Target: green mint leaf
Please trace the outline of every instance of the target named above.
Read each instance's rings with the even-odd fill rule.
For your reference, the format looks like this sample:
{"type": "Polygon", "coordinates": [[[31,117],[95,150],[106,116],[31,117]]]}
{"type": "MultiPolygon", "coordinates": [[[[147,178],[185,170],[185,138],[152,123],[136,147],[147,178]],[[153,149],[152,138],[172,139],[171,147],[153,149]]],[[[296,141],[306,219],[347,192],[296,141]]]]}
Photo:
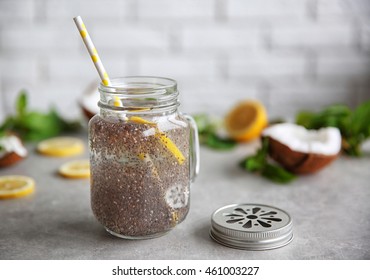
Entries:
{"type": "MultiPolygon", "coordinates": [[[[4,131],[0,131],[0,139],[4,137],[6,136],[4,135],[6,135],[4,131]]],[[[1,144],[0,142],[0,152],[4,150],[6,149],[1,145],[1,144]]]]}
{"type": "Polygon", "coordinates": [[[272,181],[279,183],[288,183],[297,177],[295,175],[281,167],[277,165],[274,165],[268,162],[268,138],[262,138],[262,144],[261,148],[257,151],[255,155],[246,158],[239,164],[242,168],[248,171],[261,174],[264,177],[272,181]]]}
{"type": "Polygon", "coordinates": [[[362,135],[366,138],[369,137],[370,131],[370,101],[367,101],[356,108],[353,113],[351,117],[351,131],[353,135],[358,135],[358,136],[362,135]]]}
{"type": "Polygon", "coordinates": [[[15,126],[16,128],[17,123],[16,119],[10,116],[11,117],[7,117],[4,122],[0,127],[0,131],[4,132],[4,133],[6,132],[14,129],[15,126]]]}
{"type": "Polygon", "coordinates": [[[329,106],[322,111],[317,113],[306,111],[299,112],[296,116],[296,123],[305,127],[308,129],[318,129],[324,127],[330,127],[328,126],[336,127],[343,131],[345,130],[345,125],[347,120],[351,114],[351,110],[345,105],[333,105],[329,106]]]}
{"type": "Polygon", "coordinates": [[[204,114],[199,114],[197,115],[193,115],[193,118],[197,125],[198,131],[199,135],[200,134],[204,133],[207,127],[209,120],[208,121],[208,116],[204,114]]]}
{"type": "Polygon", "coordinates": [[[219,124],[216,120],[211,118],[209,115],[205,114],[196,114],[198,115],[194,115],[193,117],[197,125],[199,135],[200,134],[215,134],[217,129],[218,129],[219,124]]]}
{"type": "Polygon", "coordinates": [[[349,155],[358,157],[362,155],[361,145],[364,141],[370,137],[370,100],[363,103],[356,108],[351,115],[346,121],[345,129],[343,129],[342,134],[343,139],[342,143],[343,143],[342,147],[344,152],[349,155]]]}
{"type": "Polygon", "coordinates": [[[315,114],[311,112],[305,111],[300,111],[296,116],[296,120],[295,120],[297,124],[305,127],[309,129],[313,127],[312,121],[313,123],[313,119],[315,116],[315,114]]]}
{"type": "Polygon", "coordinates": [[[346,105],[342,104],[335,104],[325,108],[322,113],[324,115],[341,117],[346,116],[347,116],[352,113],[351,112],[350,108],[346,105]]]}
{"type": "Polygon", "coordinates": [[[261,160],[259,157],[255,156],[250,156],[243,160],[240,164],[241,167],[246,170],[252,172],[257,172],[262,171],[265,165],[265,160],[261,160]]]}
{"type": "Polygon", "coordinates": [[[23,136],[25,140],[35,141],[37,140],[41,140],[46,138],[55,136],[61,133],[62,131],[59,120],[52,116],[53,115],[38,113],[40,112],[28,112],[22,120],[22,126],[21,128],[23,132],[23,136]]]}
{"type": "Polygon", "coordinates": [[[58,122],[62,132],[73,132],[77,131],[81,128],[81,124],[80,121],[76,120],[72,121],[66,120],[58,114],[58,113],[55,108],[52,108],[49,113],[49,117],[50,117],[54,118],[56,122],[58,122]]]}
{"type": "Polygon", "coordinates": [[[243,160],[240,164],[240,166],[248,171],[254,172],[258,172],[262,171],[267,163],[268,151],[268,139],[263,137],[262,142],[262,146],[257,150],[256,154],[248,157],[243,160]]]}
{"type": "Polygon", "coordinates": [[[295,179],[296,177],[295,175],[281,167],[276,165],[273,165],[269,163],[267,163],[262,171],[261,175],[268,179],[277,183],[288,183],[295,179]]]}
{"type": "Polygon", "coordinates": [[[36,141],[51,137],[56,136],[64,132],[76,131],[81,127],[80,122],[76,121],[71,122],[65,120],[59,116],[55,109],[51,109],[48,113],[43,113],[35,111],[27,111],[27,95],[25,91],[21,91],[18,96],[16,102],[16,115],[7,117],[2,125],[0,125],[0,132],[12,131],[17,133],[24,141],[36,141]]]}
{"type": "Polygon", "coordinates": [[[208,147],[217,150],[229,150],[235,147],[238,144],[234,140],[227,138],[223,138],[217,135],[217,131],[220,126],[220,122],[206,114],[198,114],[193,116],[198,128],[199,140],[200,144],[206,145],[208,147]]]}
{"type": "Polygon", "coordinates": [[[208,147],[219,150],[229,150],[235,147],[237,143],[233,140],[231,139],[227,139],[221,138],[215,134],[208,134],[207,138],[206,136],[206,141],[205,143],[208,147]]]}
{"type": "Polygon", "coordinates": [[[27,95],[25,91],[23,89],[18,96],[16,102],[16,109],[17,113],[19,116],[23,116],[26,112],[28,102],[27,97],[27,95]]]}
{"type": "Polygon", "coordinates": [[[342,150],[347,154],[353,156],[359,156],[362,154],[361,145],[364,141],[370,137],[370,100],[365,102],[359,106],[352,112],[348,106],[344,105],[335,105],[329,106],[320,112],[316,113],[310,112],[300,112],[296,117],[296,123],[302,125],[309,129],[317,129],[330,126],[336,127],[340,130],[343,141],[342,142],[342,150]]]}

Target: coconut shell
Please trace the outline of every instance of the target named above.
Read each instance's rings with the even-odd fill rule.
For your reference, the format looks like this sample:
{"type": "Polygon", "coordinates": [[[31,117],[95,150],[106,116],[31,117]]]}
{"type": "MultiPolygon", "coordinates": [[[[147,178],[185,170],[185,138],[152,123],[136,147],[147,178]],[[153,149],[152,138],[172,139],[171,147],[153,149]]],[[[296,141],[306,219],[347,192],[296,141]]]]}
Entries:
{"type": "Polygon", "coordinates": [[[24,159],[23,157],[14,152],[10,152],[4,155],[4,156],[0,158],[0,168],[5,167],[11,166],[12,165],[24,159]]]}
{"type": "Polygon", "coordinates": [[[80,104],[81,109],[85,117],[89,120],[96,114],[88,110],[82,105],[80,104]]]}
{"type": "Polygon", "coordinates": [[[339,153],[334,155],[326,155],[309,153],[305,153],[297,151],[291,150],[288,146],[281,143],[270,137],[268,137],[269,141],[269,153],[270,157],[280,164],[285,168],[290,171],[297,174],[307,174],[314,173],[318,171],[329,164],[333,161],[338,157],[339,153]]]}
{"type": "Polygon", "coordinates": [[[97,113],[93,111],[88,109],[89,106],[86,106],[83,101],[90,98],[94,96],[98,96],[97,89],[99,85],[99,81],[98,81],[95,80],[88,84],[88,85],[84,91],[83,92],[78,102],[82,112],[85,117],[89,120],[97,113]]]}

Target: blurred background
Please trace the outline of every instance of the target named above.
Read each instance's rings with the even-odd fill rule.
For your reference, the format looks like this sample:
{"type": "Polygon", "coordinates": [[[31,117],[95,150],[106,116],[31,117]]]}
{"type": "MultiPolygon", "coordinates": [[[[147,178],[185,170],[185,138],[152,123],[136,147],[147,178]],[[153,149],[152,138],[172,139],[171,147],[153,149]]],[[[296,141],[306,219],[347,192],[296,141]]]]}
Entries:
{"type": "Polygon", "coordinates": [[[204,112],[222,115],[239,100],[251,98],[261,100],[267,108],[270,117],[292,116],[301,109],[317,110],[332,103],[344,103],[353,107],[370,97],[370,0],[156,0],[152,1],[138,0],[0,0],[0,120],[14,109],[14,101],[20,89],[25,89],[29,92],[31,108],[48,109],[53,103],[63,115],[73,118],[80,115],[77,101],[90,82],[99,79],[72,19],[76,15],[81,15],[110,76],[139,75],[154,75],[170,77],[178,81],[181,94],[182,111],[190,113],[204,112]]]}

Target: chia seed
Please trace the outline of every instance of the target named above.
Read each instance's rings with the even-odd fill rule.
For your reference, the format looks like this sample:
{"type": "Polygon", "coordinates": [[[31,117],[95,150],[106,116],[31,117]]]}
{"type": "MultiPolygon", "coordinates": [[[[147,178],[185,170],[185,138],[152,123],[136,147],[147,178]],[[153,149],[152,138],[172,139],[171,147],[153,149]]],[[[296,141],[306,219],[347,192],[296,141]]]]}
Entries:
{"type": "Polygon", "coordinates": [[[89,140],[91,171],[91,206],[94,214],[98,221],[111,233],[126,238],[148,238],[160,235],[170,230],[185,218],[189,210],[189,187],[190,183],[189,158],[189,127],[186,120],[177,115],[174,121],[170,121],[167,116],[159,118],[156,122],[163,133],[172,140],[185,157],[185,162],[181,164],[176,158],[159,140],[155,135],[153,125],[135,123],[114,117],[104,117],[97,115],[89,122],[89,140]]]}

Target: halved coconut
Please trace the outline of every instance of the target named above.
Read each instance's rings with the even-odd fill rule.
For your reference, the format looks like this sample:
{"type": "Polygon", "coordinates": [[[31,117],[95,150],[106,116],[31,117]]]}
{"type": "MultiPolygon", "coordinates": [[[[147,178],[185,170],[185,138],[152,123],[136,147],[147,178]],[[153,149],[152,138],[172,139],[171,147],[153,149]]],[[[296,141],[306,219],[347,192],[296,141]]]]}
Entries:
{"type": "Polygon", "coordinates": [[[10,134],[11,135],[6,135],[0,138],[0,168],[2,167],[6,167],[14,164],[25,158],[27,155],[27,151],[25,147],[23,145],[20,139],[16,135],[10,134]]]}
{"type": "Polygon", "coordinates": [[[88,120],[92,118],[93,116],[99,112],[98,102],[100,97],[99,93],[97,89],[98,87],[98,83],[96,82],[92,82],[92,83],[88,85],[88,86],[82,95],[82,96],[79,101],[79,104],[81,108],[83,114],[87,119],[88,120]]]}
{"type": "Polygon", "coordinates": [[[330,163],[339,155],[341,148],[341,135],[339,129],[332,127],[324,128],[317,130],[308,130],[302,126],[290,123],[283,123],[271,126],[265,129],[262,134],[262,135],[269,138],[269,155],[284,167],[292,172],[299,174],[303,174],[314,173],[330,163]]]}

